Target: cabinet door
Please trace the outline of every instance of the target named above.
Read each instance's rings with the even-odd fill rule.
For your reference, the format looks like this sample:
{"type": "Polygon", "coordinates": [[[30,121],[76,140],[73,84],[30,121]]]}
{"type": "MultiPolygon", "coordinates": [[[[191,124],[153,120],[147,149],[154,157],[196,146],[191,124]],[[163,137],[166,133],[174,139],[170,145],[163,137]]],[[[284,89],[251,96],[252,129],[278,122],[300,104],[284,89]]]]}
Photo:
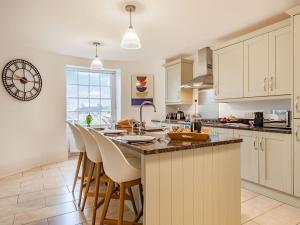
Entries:
{"type": "Polygon", "coordinates": [[[293,136],[294,146],[294,195],[300,197],[300,120],[298,119],[294,121],[294,132],[293,136]]]}
{"type": "Polygon", "coordinates": [[[296,118],[300,118],[300,72],[300,15],[296,15],[295,17],[294,15],[294,35],[293,39],[294,45],[294,83],[293,81],[294,87],[294,117],[296,118]]]}
{"type": "Polygon", "coordinates": [[[234,131],[234,135],[236,138],[240,138],[244,140],[241,144],[241,178],[252,182],[258,183],[259,181],[259,174],[258,167],[259,169],[258,160],[259,153],[258,150],[258,132],[241,130],[236,130],[234,131]]]}
{"type": "Polygon", "coordinates": [[[180,97],[181,98],[180,94],[181,76],[181,68],[180,64],[176,64],[166,68],[166,102],[171,103],[181,102],[180,101],[180,97]]]}
{"type": "Polygon", "coordinates": [[[260,135],[259,168],[260,184],[264,185],[277,190],[292,194],[292,139],[290,134],[285,134],[267,133],[261,132],[260,135]]]}
{"type": "Polygon", "coordinates": [[[245,74],[244,85],[245,97],[249,97],[266,96],[268,95],[268,85],[269,63],[269,48],[268,33],[251,39],[244,42],[244,53],[245,51],[244,58],[245,62],[244,73],[245,74]]]}
{"type": "Polygon", "coordinates": [[[218,50],[214,52],[214,78],[216,95],[216,99],[224,99],[239,98],[243,97],[243,55],[243,43],[239,43],[228,47],[218,50]]]}
{"type": "Polygon", "coordinates": [[[292,93],[292,44],[291,27],[289,26],[270,33],[269,36],[269,67],[270,71],[269,76],[269,95],[286,95],[292,93]]]}

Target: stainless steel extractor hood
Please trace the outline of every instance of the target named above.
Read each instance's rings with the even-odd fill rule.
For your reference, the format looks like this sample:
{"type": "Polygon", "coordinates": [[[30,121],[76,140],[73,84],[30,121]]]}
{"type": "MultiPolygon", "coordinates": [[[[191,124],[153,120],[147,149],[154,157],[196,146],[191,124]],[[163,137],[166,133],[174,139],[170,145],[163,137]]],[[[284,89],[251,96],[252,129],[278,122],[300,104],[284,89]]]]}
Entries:
{"type": "Polygon", "coordinates": [[[198,76],[191,80],[182,84],[181,87],[184,88],[206,89],[210,89],[213,88],[213,84],[212,63],[212,50],[208,47],[198,50],[198,71],[196,71],[196,72],[198,76]]]}

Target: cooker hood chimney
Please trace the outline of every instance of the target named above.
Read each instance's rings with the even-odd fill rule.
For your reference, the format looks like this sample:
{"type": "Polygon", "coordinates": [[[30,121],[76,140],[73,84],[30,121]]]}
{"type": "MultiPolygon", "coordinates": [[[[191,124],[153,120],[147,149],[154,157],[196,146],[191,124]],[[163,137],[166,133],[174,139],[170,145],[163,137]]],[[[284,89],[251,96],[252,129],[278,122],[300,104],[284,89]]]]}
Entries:
{"type": "Polygon", "coordinates": [[[180,88],[184,88],[205,89],[211,89],[213,88],[213,84],[212,63],[212,50],[208,47],[198,50],[198,71],[194,71],[196,72],[198,76],[193,79],[192,80],[182,84],[180,88]]]}

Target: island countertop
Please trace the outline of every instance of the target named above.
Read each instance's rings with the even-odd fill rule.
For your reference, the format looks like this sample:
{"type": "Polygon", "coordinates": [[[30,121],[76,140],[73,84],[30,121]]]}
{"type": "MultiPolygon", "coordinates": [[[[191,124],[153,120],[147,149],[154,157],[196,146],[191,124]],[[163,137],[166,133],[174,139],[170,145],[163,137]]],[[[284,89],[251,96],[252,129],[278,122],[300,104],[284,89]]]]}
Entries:
{"type": "MultiPolygon", "coordinates": [[[[167,138],[164,140],[156,139],[152,142],[142,143],[128,143],[124,141],[119,138],[121,136],[110,136],[110,139],[119,145],[135,151],[141,154],[147,155],[154,154],[177,151],[195,149],[207,147],[211,146],[215,146],[231,144],[238,143],[242,142],[242,139],[236,138],[228,138],[220,137],[216,135],[210,135],[210,139],[206,141],[183,141],[171,140],[167,138]]],[[[146,134],[151,136],[151,134],[146,134]]]]}

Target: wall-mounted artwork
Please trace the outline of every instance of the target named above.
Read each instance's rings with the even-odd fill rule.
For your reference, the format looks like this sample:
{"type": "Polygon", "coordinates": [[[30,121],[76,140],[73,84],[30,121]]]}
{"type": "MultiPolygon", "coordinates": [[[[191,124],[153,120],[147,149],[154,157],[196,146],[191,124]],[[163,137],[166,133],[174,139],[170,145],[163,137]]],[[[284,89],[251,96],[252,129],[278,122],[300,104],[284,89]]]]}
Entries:
{"type": "Polygon", "coordinates": [[[142,104],[144,101],[148,101],[153,102],[154,90],[154,88],[153,75],[132,75],[131,82],[131,94],[132,98],[131,103],[133,106],[137,106],[142,104]]]}

